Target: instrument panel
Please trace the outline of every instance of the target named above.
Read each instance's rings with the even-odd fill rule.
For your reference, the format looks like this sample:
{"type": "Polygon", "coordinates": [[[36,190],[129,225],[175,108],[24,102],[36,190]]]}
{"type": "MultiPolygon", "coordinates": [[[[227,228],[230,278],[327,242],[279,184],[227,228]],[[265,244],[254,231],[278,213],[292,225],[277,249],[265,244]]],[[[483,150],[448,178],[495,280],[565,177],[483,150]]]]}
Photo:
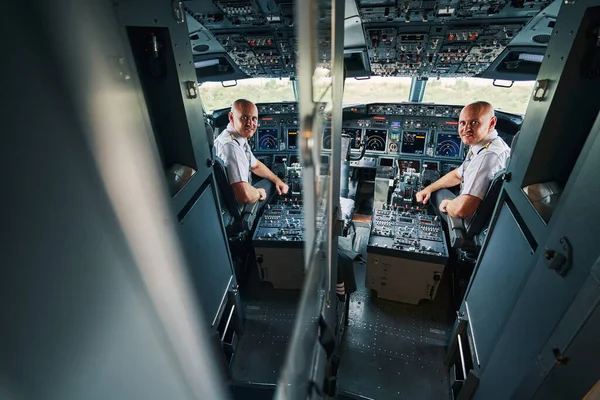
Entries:
{"type": "MultiPolygon", "coordinates": [[[[344,130],[354,129],[362,131],[360,136],[366,143],[366,154],[384,154],[402,156],[402,155],[445,159],[452,160],[462,160],[464,152],[462,143],[458,134],[458,117],[463,107],[455,106],[404,103],[398,104],[385,104],[378,103],[367,105],[363,108],[355,107],[349,108],[350,112],[345,113],[343,125],[344,130]],[[355,112],[358,118],[352,119],[351,112],[355,112]]],[[[351,149],[358,152],[360,146],[351,149]]]]}
{"type": "MultiPolygon", "coordinates": [[[[458,134],[458,116],[463,107],[451,105],[440,105],[413,103],[375,103],[344,108],[344,116],[341,133],[350,137],[350,151],[357,155],[361,150],[361,144],[365,144],[365,157],[359,161],[352,161],[350,166],[362,168],[377,168],[382,158],[398,160],[411,163],[411,167],[418,173],[423,170],[433,169],[443,175],[461,164],[465,154],[465,149],[458,134]]],[[[255,156],[269,166],[279,155],[284,155],[289,166],[292,158],[298,160],[299,140],[299,129],[296,103],[278,103],[256,104],[259,111],[259,126],[254,136],[249,141],[255,156]]],[[[331,150],[331,128],[326,122],[321,133],[323,154],[327,155],[331,150]]],[[[215,123],[221,127],[218,132],[226,126],[226,112],[215,123]]],[[[500,111],[497,116],[506,119],[514,115],[502,116],[500,111]]],[[[515,133],[508,131],[508,136],[515,133]]],[[[505,133],[499,131],[500,137],[505,133]]]]}

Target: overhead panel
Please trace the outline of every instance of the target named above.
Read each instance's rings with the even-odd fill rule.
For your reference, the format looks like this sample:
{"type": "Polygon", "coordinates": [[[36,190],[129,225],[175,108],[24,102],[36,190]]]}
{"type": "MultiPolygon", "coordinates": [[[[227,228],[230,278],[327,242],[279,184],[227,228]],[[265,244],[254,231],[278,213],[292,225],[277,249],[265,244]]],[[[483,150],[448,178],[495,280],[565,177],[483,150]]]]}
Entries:
{"type": "MultiPolygon", "coordinates": [[[[484,2],[477,0],[359,0],[354,7],[349,7],[346,13],[345,28],[349,41],[345,43],[347,51],[360,52],[364,55],[364,75],[386,76],[447,77],[481,76],[529,22],[550,4],[551,0],[494,0],[484,2]],[[364,37],[364,42],[356,36],[364,37]]],[[[187,14],[213,37],[203,46],[192,45],[193,54],[206,54],[216,48],[222,47],[243,74],[249,77],[279,77],[296,76],[297,50],[293,0],[222,0],[209,2],[185,2],[187,14]]],[[[316,45],[318,62],[325,66],[330,62],[331,45],[329,36],[319,34],[320,40],[316,45]]],[[[317,11],[316,17],[327,31],[331,15],[329,9],[324,7],[317,11]]],[[[548,43],[539,43],[542,47],[548,43]]]]}

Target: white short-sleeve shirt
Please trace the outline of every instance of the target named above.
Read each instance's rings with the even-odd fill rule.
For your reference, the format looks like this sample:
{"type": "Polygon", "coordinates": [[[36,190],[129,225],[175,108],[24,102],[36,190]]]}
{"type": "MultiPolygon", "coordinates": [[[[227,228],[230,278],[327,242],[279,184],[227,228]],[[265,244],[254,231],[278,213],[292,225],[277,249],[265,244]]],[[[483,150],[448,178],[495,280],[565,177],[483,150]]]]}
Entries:
{"type": "Polygon", "coordinates": [[[468,194],[479,198],[483,200],[491,182],[495,174],[506,166],[507,159],[510,155],[510,148],[498,134],[496,130],[492,130],[482,141],[471,147],[465,160],[462,165],[458,168],[458,173],[462,179],[461,194],[468,194]]]}
{"type": "Polygon", "coordinates": [[[226,168],[228,177],[230,184],[241,182],[250,182],[250,172],[257,164],[257,160],[254,156],[246,139],[241,136],[233,127],[231,123],[220,134],[215,140],[214,145],[216,154],[223,162],[226,168]]]}

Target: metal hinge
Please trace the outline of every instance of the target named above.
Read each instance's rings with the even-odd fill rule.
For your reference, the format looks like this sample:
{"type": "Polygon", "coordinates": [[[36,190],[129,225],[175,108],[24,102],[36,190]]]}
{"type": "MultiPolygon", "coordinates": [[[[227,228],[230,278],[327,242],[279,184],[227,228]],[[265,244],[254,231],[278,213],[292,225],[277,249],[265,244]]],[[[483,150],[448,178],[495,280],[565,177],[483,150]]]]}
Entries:
{"type": "Polygon", "coordinates": [[[188,98],[193,99],[199,98],[198,97],[198,83],[194,81],[187,81],[185,82],[186,86],[186,89],[188,98]]]}
{"type": "Polygon", "coordinates": [[[550,81],[547,79],[543,79],[545,80],[540,80],[536,81],[535,87],[534,89],[533,100],[536,101],[542,101],[544,98],[548,88],[549,84],[550,81]]]}

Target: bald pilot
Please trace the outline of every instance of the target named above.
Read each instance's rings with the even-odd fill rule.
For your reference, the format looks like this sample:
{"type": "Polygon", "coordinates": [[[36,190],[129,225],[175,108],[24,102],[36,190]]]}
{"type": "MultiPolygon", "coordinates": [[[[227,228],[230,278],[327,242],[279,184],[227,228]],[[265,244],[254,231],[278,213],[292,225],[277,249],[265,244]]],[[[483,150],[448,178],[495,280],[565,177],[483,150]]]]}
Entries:
{"type": "Polygon", "coordinates": [[[498,135],[495,126],[497,121],[492,105],[486,102],[480,101],[465,106],[460,113],[458,131],[464,145],[470,148],[462,165],[442,177],[416,194],[416,201],[426,204],[431,198],[432,204],[440,212],[454,218],[469,219],[476,211],[482,202],[495,173],[504,168],[510,153],[510,148],[498,135]],[[460,193],[458,197],[446,189],[461,184],[460,193]]]}
{"type": "Polygon", "coordinates": [[[273,184],[278,194],[287,194],[289,187],[265,165],[254,157],[247,140],[252,138],[258,126],[258,114],[257,107],[250,101],[243,99],[238,99],[233,104],[229,116],[229,123],[226,129],[216,138],[214,143],[216,155],[223,161],[227,171],[228,178],[237,201],[241,204],[246,203],[265,202],[269,193],[273,184]],[[252,172],[263,179],[252,186],[252,172]]]}

